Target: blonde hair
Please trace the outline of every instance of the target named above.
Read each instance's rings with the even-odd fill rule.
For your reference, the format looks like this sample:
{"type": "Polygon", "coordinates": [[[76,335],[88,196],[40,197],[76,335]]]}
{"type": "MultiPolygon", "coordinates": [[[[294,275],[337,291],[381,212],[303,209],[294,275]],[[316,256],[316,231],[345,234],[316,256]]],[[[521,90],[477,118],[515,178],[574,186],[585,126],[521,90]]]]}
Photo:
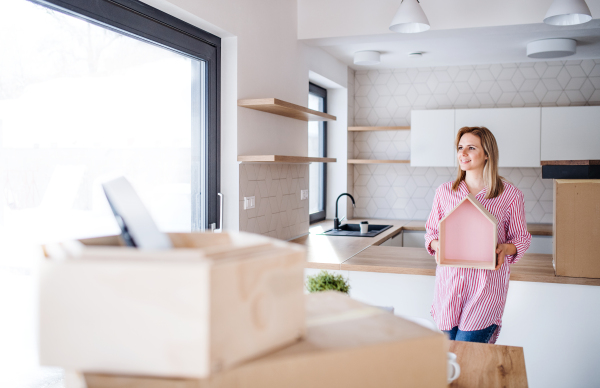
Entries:
{"type": "MultiPolygon", "coordinates": [[[[502,194],[504,190],[503,178],[498,173],[498,166],[499,152],[496,140],[491,131],[485,127],[464,127],[459,130],[455,140],[455,148],[457,152],[461,137],[465,134],[470,133],[479,137],[485,154],[488,157],[484,164],[483,177],[487,191],[485,198],[487,199],[494,198],[502,194]]],[[[459,165],[456,179],[453,183],[452,188],[456,192],[461,181],[465,180],[466,175],[466,171],[461,170],[459,165]]]]}

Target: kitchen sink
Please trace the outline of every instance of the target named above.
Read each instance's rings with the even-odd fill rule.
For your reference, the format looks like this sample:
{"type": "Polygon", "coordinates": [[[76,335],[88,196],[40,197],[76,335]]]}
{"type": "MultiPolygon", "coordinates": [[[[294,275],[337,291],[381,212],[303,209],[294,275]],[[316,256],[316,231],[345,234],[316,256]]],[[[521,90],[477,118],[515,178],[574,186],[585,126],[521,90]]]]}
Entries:
{"type": "Polygon", "coordinates": [[[319,234],[319,235],[336,236],[368,237],[373,237],[392,227],[392,225],[374,225],[368,224],[368,233],[360,233],[360,224],[342,224],[339,230],[331,229],[319,234]]]}

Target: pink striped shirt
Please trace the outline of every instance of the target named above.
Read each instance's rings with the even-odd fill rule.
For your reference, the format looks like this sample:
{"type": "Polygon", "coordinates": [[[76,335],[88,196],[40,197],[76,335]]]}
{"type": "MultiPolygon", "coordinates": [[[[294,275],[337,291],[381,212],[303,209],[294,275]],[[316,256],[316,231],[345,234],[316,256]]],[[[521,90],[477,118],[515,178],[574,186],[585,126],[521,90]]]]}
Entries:
{"type": "MultiPolygon", "coordinates": [[[[498,220],[498,244],[513,243],[517,249],[516,255],[507,255],[499,271],[437,266],[434,299],[431,311],[432,316],[440,330],[450,330],[458,325],[460,331],[469,331],[480,330],[496,324],[498,328],[489,343],[496,343],[502,323],[502,317],[509,285],[510,265],[517,262],[529,247],[531,238],[526,226],[524,206],[524,198],[522,192],[509,182],[504,181],[504,191],[499,197],[485,200],[486,188],[476,195],[477,200],[498,220]]],[[[439,238],[438,222],[470,193],[466,184],[463,180],[456,191],[452,190],[452,182],[446,182],[437,189],[430,215],[426,224],[425,246],[431,255],[435,254],[430,245],[432,241],[439,238]]]]}

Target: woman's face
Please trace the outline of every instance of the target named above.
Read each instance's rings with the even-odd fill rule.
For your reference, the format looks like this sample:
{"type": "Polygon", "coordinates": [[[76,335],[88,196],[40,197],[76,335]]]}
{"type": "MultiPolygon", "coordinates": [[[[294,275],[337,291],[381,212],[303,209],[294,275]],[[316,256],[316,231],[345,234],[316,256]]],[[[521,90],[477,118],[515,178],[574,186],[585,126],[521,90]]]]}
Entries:
{"type": "Polygon", "coordinates": [[[479,169],[483,170],[487,157],[485,154],[479,137],[471,133],[466,133],[461,138],[459,142],[457,153],[458,162],[460,167],[463,171],[468,171],[470,170],[475,171],[479,169]]]}

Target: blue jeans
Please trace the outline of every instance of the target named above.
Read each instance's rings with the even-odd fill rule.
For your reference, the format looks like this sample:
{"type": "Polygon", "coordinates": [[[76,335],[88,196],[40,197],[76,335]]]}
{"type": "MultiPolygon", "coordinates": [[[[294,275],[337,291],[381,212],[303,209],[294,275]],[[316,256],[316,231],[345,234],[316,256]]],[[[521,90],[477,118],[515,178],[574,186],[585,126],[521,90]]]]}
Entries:
{"type": "Polygon", "coordinates": [[[484,329],[473,331],[464,331],[458,330],[458,326],[455,327],[448,331],[443,331],[448,335],[450,340],[470,342],[488,343],[496,329],[498,326],[494,324],[484,329]]]}

